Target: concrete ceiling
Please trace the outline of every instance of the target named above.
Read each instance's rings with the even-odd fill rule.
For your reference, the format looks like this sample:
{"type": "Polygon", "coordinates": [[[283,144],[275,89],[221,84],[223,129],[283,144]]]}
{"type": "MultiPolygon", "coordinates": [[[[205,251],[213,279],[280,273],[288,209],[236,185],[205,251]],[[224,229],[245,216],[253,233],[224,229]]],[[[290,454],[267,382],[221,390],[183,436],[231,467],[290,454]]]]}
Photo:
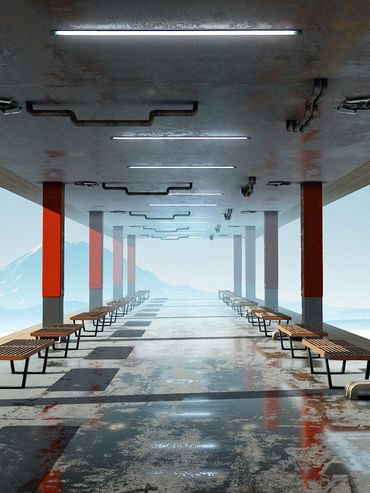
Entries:
{"type": "Polygon", "coordinates": [[[190,218],[182,217],[178,221],[203,222],[204,236],[214,233],[215,225],[221,224],[221,234],[234,234],[242,231],[228,226],[261,225],[263,214],[241,214],[242,210],[276,210],[285,214],[299,202],[299,183],[318,179],[328,187],[369,161],[369,142],[370,112],[360,112],[354,116],[339,114],[336,109],[345,97],[370,94],[370,7],[368,1],[331,0],[240,1],[199,0],[180,2],[170,0],[142,1],[29,0],[3,1],[0,22],[0,98],[13,97],[24,108],[21,114],[0,116],[1,145],[0,166],[37,188],[44,181],[62,181],[66,183],[66,201],[79,212],[122,210],[125,214],[105,214],[106,225],[141,226],[126,230],[133,234],[146,234],[142,226],[170,229],[170,224],[130,217],[128,211],[135,211],[158,217],[170,216],[175,212],[191,212],[190,218]],[[302,30],[302,36],[289,37],[167,38],[66,38],[51,36],[52,29],[140,29],[247,28],[296,28],[302,30]],[[75,127],[68,118],[36,118],[25,111],[25,101],[33,101],[38,109],[71,109],[82,119],[146,119],[151,109],[191,109],[191,101],[200,101],[196,116],[157,118],[151,127],[75,127]],[[152,191],[191,182],[195,192],[223,192],[222,196],[129,197],[123,191],[104,191],[101,187],[87,188],[74,185],[79,180],[122,183],[133,191],[152,191]],[[312,92],[314,78],[328,78],[328,92],[319,102],[319,114],[304,135],[286,132],[285,120],[303,117],[305,101],[312,92]],[[112,141],[114,135],[249,135],[249,141],[112,141]],[[177,165],[235,165],[233,170],[132,170],[127,166],[144,164],[177,165]],[[217,207],[149,207],[151,203],[174,204],[216,203],[217,207]],[[256,176],[255,192],[246,200],[239,189],[247,183],[249,176],[256,176]],[[265,187],[269,180],[289,180],[291,185],[274,191],[265,187]],[[223,215],[228,208],[234,209],[231,221],[225,221],[223,215]]]}

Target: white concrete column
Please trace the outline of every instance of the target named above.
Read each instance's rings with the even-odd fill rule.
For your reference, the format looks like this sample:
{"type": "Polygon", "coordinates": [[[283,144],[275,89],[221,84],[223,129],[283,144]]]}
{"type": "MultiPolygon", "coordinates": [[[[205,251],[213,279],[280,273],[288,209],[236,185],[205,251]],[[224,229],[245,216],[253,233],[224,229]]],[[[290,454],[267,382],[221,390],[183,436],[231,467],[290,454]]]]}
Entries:
{"type": "Polygon", "coordinates": [[[255,300],[256,296],[256,230],[255,226],[247,226],[245,229],[245,288],[246,298],[251,300],[255,300]]]}
{"type": "Polygon", "coordinates": [[[233,254],[234,260],[234,293],[238,296],[242,296],[242,235],[234,235],[233,239],[234,251],[234,256],[233,254]]]}
{"type": "Polygon", "coordinates": [[[266,211],[264,214],[264,265],[265,287],[265,305],[274,310],[278,309],[278,211],[266,211]]]}

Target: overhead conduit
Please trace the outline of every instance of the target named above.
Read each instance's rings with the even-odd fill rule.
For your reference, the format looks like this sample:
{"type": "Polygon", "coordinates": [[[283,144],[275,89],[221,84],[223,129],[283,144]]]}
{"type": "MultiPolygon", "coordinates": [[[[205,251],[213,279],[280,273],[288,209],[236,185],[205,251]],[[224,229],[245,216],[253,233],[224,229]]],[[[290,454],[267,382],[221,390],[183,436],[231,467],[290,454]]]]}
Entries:
{"type": "Polygon", "coordinates": [[[36,117],[62,117],[69,118],[74,125],[81,127],[107,127],[130,126],[151,126],[154,122],[155,118],[160,117],[194,116],[198,111],[198,103],[197,101],[187,104],[192,104],[192,110],[158,110],[157,109],[150,111],[148,119],[140,120],[131,120],[127,119],[123,120],[108,119],[96,120],[93,119],[87,120],[78,119],[74,111],[67,109],[59,109],[45,110],[35,109],[34,105],[38,103],[27,101],[26,104],[26,109],[29,114],[36,117]]]}

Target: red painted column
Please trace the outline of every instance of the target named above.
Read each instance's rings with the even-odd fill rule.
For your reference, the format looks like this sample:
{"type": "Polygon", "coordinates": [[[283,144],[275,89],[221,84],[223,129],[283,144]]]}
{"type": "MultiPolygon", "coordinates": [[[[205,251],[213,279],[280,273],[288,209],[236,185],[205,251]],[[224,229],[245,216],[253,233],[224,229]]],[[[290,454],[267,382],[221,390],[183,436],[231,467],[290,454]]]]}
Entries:
{"type": "Polygon", "coordinates": [[[43,307],[43,325],[63,322],[64,284],[64,229],[65,207],[65,188],[64,183],[54,182],[47,182],[43,184],[43,214],[42,237],[42,285],[43,307]]]}
{"type": "Polygon", "coordinates": [[[103,212],[99,211],[90,211],[89,216],[89,305],[90,309],[103,305],[103,212]]]}
{"type": "Polygon", "coordinates": [[[123,297],[123,226],[113,226],[113,298],[116,299],[123,297]]]}
{"type": "Polygon", "coordinates": [[[301,184],[301,283],[302,305],[302,322],[318,329],[322,328],[323,319],[322,308],[323,286],[323,237],[322,214],[322,182],[306,182],[301,184]]]}

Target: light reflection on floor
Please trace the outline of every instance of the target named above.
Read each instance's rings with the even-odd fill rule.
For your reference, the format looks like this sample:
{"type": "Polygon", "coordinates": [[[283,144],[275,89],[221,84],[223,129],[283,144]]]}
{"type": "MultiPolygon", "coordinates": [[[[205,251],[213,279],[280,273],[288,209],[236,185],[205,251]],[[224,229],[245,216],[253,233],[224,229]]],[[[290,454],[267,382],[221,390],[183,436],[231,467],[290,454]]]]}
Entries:
{"type": "MultiPolygon", "coordinates": [[[[163,306],[139,340],[114,337],[115,331],[124,329],[125,319],[109,328],[96,339],[85,339],[80,350],[66,360],[54,360],[46,376],[30,375],[27,390],[0,391],[0,453],[3,475],[0,490],[8,492],[125,492],[138,491],[219,493],[320,492],[368,493],[370,477],[370,401],[347,401],[341,391],[329,391],[324,377],[309,375],[306,360],[291,360],[288,352],[281,352],[278,342],[259,335],[256,329],[216,299],[192,302],[177,300],[163,301],[163,306]],[[134,350],[124,359],[86,359],[95,347],[106,346],[106,354],[120,355],[116,348],[134,346],[134,350]],[[89,378],[87,388],[73,390],[67,375],[62,386],[53,386],[70,370],[74,370],[74,380],[89,378]]],[[[2,362],[0,366],[0,382],[10,381],[8,365],[2,362]]],[[[363,366],[350,364],[350,371],[358,372],[363,366]]],[[[146,307],[135,310],[145,312],[146,307]]]]}

